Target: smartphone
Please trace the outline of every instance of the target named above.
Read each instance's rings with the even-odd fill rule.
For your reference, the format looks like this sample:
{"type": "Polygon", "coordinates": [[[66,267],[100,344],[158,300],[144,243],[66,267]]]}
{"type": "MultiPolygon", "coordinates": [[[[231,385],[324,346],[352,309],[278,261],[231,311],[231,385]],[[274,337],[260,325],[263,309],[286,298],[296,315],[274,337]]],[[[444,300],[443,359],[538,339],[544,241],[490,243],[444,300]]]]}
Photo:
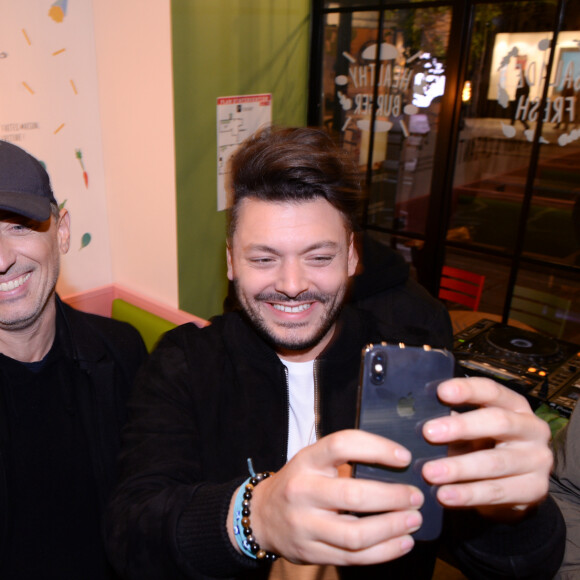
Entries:
{"type": "Polygon", "coordinates": [[[449,414],[451,409],[439,401],[435,390],[441,382],[452,377],[454,369],[454,357],[449,351],[426,346],[420,347],[395,344],[379,343],[363,348],[359,386],[358,411],[358,428],[387,438],[404,445],[412,454],[411,464],[405,468],[394,468],[381,465],[355,464],[354,477],[397,483],[411,484],[421,489],[425,497],[425,502],[421,509],[424,524],[413,535],[416,540],[432,540],[438,537],[442,528],[443,509],[436,498],[436,487],[429,484],[423,479],[421,472],[423,464],[429,460],[447,455],[447,445],[430,445],[423,436],[422,429],[425,422],[431,419],[449,414]]]}

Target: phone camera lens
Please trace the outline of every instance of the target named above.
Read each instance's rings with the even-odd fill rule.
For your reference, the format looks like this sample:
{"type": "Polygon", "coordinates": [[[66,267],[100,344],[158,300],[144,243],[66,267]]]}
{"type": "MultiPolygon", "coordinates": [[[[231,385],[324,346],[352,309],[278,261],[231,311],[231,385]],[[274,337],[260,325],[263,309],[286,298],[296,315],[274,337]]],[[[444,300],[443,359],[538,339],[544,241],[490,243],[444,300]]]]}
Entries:
{"type": "Polygon", "coordinates": [[[384,358],[382,354],[375,354],[371,362],[371,380],[373,384],[379,385],[383,383],[385,378],[385,363],[384,358]]]}

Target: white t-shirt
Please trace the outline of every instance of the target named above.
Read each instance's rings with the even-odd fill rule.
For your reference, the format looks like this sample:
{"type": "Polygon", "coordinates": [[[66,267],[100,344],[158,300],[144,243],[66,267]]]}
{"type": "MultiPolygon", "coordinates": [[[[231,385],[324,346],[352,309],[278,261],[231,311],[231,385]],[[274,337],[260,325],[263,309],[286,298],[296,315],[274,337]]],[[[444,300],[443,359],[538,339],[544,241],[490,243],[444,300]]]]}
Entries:
{"type": "Polygon", "coordinates": [[[287,456],[288,461],[302,448],[316,442],[315,413],[314,366],[314,360],[305,362],[292,362],[281,359],[288,371],[289,397],[289,430],[287,456]]]}
{"type": "MultiPolygon", "coordinates": [[[[289,398],[289,429],[287,457],[288,462],[300,449],[316,442],[316,427],[314,373],[314,360],[310,361],[297,363],[281,359],[288,372],[289,398]]],[[[339,580],[335,566],[299,565],[293,564],[282,558],[278,558],[273,565],[268,580],[339,580]]]]}

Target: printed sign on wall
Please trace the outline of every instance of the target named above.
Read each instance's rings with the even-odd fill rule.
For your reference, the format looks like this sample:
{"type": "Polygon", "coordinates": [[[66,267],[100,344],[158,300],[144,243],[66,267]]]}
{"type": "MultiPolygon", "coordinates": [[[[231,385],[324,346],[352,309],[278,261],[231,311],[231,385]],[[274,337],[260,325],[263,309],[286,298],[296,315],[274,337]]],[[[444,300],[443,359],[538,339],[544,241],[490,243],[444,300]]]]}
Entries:
{"type": "Polygon", "coordinates": [[[242,96],[221,97],[217,99],[217,210],[224,210],[227,206],[227,199],[225,185],[229,156],[234,152],[238,145],[258,129],[271,124],[272,118],[272,94],[258,94],[242,96]]]}

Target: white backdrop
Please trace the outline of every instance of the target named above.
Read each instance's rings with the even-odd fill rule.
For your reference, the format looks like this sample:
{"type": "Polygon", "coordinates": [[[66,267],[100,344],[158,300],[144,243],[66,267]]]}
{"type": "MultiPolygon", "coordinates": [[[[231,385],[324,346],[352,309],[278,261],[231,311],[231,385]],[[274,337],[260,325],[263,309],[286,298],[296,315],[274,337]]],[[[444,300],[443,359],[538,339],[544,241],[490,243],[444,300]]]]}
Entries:
{"type": "Polygon", "coordinates": [[[0,0],[0,138],[21,146],[44,163],[49,173],[57,200],[70,211],[72,219],[72,242],[69,254],[63,261],[63,270],[58,291],[65,294],[111,283],[111,264],[98,103],[97,78],[91,0],[74,1],[0,0]]]}

